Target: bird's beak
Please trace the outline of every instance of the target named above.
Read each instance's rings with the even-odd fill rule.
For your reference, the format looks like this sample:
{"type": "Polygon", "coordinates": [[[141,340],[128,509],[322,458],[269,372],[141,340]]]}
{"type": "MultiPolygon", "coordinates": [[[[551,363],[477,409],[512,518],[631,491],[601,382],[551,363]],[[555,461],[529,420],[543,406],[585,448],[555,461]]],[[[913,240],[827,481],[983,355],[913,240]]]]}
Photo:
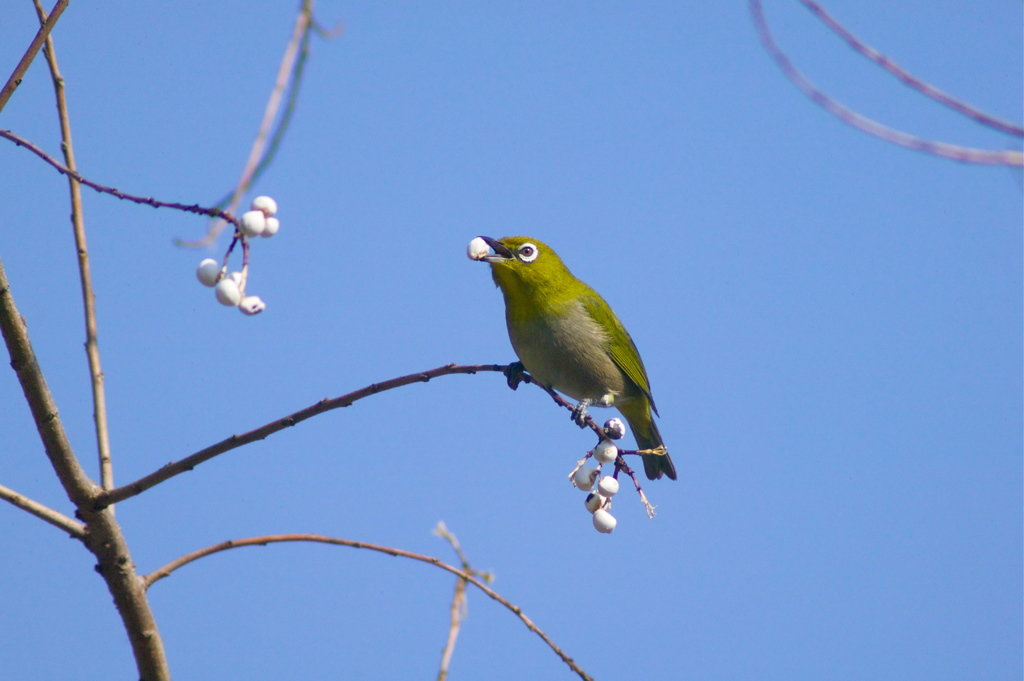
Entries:
{"type": "Polygon", "coordinates": [[[480,237],[489,246],[494,250],[495,254],[483,257],[482,260],[489,263],[500,263],[505,262],[514,258],[513,253],[498,240],[484,236],[480,237]]]}

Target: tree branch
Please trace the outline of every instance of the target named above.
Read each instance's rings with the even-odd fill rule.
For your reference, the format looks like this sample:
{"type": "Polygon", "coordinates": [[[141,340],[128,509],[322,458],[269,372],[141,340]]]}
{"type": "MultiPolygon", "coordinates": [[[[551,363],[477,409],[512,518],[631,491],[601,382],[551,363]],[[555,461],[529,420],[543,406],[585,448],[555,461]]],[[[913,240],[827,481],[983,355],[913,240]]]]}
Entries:
{"type": "Polygon", "coordinates": [[[182,556],[143,577],[142,581],[146,588],[180,568],[201,558],[227,550],[249,546],[264,546],[271,543],[292,542],[311,542],[365,549],[393,556],[407,558],[433,565],[453,574],[478,588],[491,598],[513,612],[524,624],[531,631],[535,633],[583,680],[594,681],[541,630],[524,614],[521,608],[512,604],[494,591],[472,574],[445,563],[433,557],[384,546],[315,534],[284,534],[263,536],[234,540],[230,540],[206,547],[182,556]]]}
{"type": "MultiPolygon", "coordinates": [[[[263,154],[269,132],[279,108],[284,90],[292,76],[300,44],[304,44],[312,22],[312,0],[303,0],[291,37],[283,56],[276,79],[257,134],[241,176],[225,210],[229,213],[234,213],[242,196],[249,188],[263,154]]],[[[205,238],[195,242],[184,242],[178,241],[179,245],[202,246],[211,243],[223,229],[225,221],[218,218],[210,228],[205,238]]]]}
{"type": "MultiPolygon", "coordinates": [[[[467,580],[461,576],[456,582],[450,612],[450,627],[445,647],[443,651],[437,681],[446,681],[450,662],[462,623],[468,612],[468,601],[466,591],[467,580]]],[[[474,570],[470,564],[454,534],[450,532],[442,520],[433,530],[434,534],[448,541],[458,556],[463,572],[481,578],[489,584],[493,583],[494,577],[492,573],[474,570]]]]}
{"type": "Polygon", "coordinates": [[[62,425],[57,409],[31,346],[25,322],[17,310],[2,262],[0,260],[0,326],[11,360],[11,366],[15,371],[51,464],[70,499],[77,507],[88,505],[92,498],[95,485],[84,472],[75,457],[62,425]]]}
{"type": "Polygon", "coordinates": [[[147,681],[171,681],[161,637],[123,535],[110,509],[92,511],[94,498],[101,491],[82,469],[68,441],[56,407],[30,343],[25,322],[17,310],[3,266],[0,260],[0,328],[15,371],[52,467],[86,527],[85,545],[97,558],[97,571],[103,576],[121,617],[132,646],[140,679],[147,681]]]}
{"type": "Polygon", "coordinates": [[[466,589],[467,581],[460,577],[456,583],[452,602],[450,608],[450,624],[448,636],[442,654],[437,681],[446,681],[451,659],[461,626],[462,620],[466,614],[467,602],[466,589]]]}
{"type": "Polygon", "coordinates": [[[829,14],[818,3],[811,0],[798,0],[829,28],[850,45],[850,47],[866,58],[880,66],[906,85],[939,103],[981,124],[1011,135],[1024,137],[1024,129],[1014,124],[995,117],[953,97],[908,72],[886,56],[864,43],[829,14]]]}
{"type": "MultiPolygon", "coordinates": [[[[437,377],[456,374],[473,374],[481,372],[500,372],[508,375],[510,365],[457,365],[453,363],[441,367],[400,377],[371,385],[335,398],[321,400],[315,404],[240,435],[233,435],[182,459],[165,465],[152,473],[112,490],[104,490],[95,497],[93,509],[98,510],[140,494],[146,490],[180,474],[190,471],[196,466],[224,453],[259,440],[330,410],[347,407],[359,400],[374,394],[420,382],[425,382],[437,377]]],[[[519,381],[536,385],[548,393],[558,405],[572,411],[574,406],[552,389],[536,383],[529,374],[518,372],[515,384],[519,381]]],[[[589,416],[585,422],[599,437],[603,437],[603,429],[589,416]]]]}
{"type": "Polygon", "coordinates": [[[449,364],[438,368],[401,377],[368,386],[333,399],[325,399],[315,404],[243,434],[232,436],[180,460],[166,465],[156,471],[133,482],[97,495],[94,508],[99,509],[135,496],[150,488],[182,473],[192,470],[195,466],[221,454],[266,437],[330,410],[349,406],[355,402],[371,395],[418,382],[425,382],[437,377],[455,374],[474,374],[480,372],[503,372],[507,367],[500,365],[464,365],[449,364]]]}
{"type": "Polygon", "coordinates": [[[51,157],[34,144],[8,130],[0,129],[0,137],[8,140],[32,152],[58,171],[99,192],[109,194],[119,199],[157,208],[168,208],[205,216],[220,217],[238,227],[239,219],[217,208],[205,208],[197,204],[189,205],[178,203],[160,201],[150,197],[141,197],[125,193],[115,188],[105,186],[87,179],[78,173],[69,169],[51,157]]]}
{"type": "Polygon", "coordinates": [[[52,30],[60,16],[67,7],[69,0],[58,0],[45,23],[40,28],[8,80],[0,91],[0,112],[4,108],[13,93],[21,83],[25,73],[52,30]]]}
{"type": "MultiPolygon", "coordinates": [[[[104,375],[102,371],[97,336],[97,324],[94,291],[92,285],[90,264],[86,240],[80,182],[73,177],[68,176],[72,212],[71,217],[77,252],[85,317],[86,337],[85,344],[91,380],[96,438],[101,477],[101,486],[105,489],[113,488],[113,474],[104,386],[104,375]]],[[[62,138],[62,148],[67,168],[71,171],[77,171],[74,153],[63,78],[58,67],[52,36],[46,36],[44,51],[54,87],[62,138]]],[[[45,24],[47,16],[39,0],[33,0],[41,24],[45,24]]]]}
{"type": "Polygon", "coordinates": [[[86,529],[84,525],[48,507],[18,493],[0,484],[0,498],[25,511],[67,532],[72,538],[84,540],[86,535],[86,529]]]}
{"type": "Polygon", "coordinates": [[[855,112],[832,99],[816,87],[794,67],[792,63],[775,42],[764,15],[761,0],[749,0],[749,8],[755,28],[764,47],[786,77],[799,89],[814,102],[846,124],[890,143],[936,156],[963,162],[986,165],[1024,166],[1024,152],[1013,150],[1000,151],[964,147],[920,138],[886,126],[855,112]]]}

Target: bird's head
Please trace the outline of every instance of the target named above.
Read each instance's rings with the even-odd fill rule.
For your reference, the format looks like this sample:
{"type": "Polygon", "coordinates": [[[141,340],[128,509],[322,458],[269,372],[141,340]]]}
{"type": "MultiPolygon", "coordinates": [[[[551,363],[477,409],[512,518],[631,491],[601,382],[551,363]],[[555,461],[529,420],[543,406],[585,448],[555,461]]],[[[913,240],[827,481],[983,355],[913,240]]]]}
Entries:
{"type": "Polygon", "coordinates": [[[482,236],[477,239],[481,239],[494,253],[484,252],[482,246],[470,257],[490,264],[495,284],[509,297],[516,298],[523,296],[534,298],[539,296],[544,298],[559,297],[559,292],[570,287],[576,280],[555,252],[542,242],[534,238],[523,236],[514,236],[497,239],[482,236]]]}

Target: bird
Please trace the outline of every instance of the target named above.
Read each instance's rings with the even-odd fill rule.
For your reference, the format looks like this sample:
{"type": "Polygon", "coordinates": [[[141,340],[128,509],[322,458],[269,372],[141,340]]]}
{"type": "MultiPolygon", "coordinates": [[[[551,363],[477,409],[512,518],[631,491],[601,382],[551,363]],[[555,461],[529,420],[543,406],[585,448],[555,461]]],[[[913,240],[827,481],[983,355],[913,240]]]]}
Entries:
{"type": "Polygon", "coordinates": [[[471,240],[468,252],[471,259],[490,263],[493,280],[504,296],[507,329],[512,346],[523,366],[535,382],[569,396],[579,402],[573,413],[574,420],[582,426],[590,407],[615,407],[627,420],[640,450],[656,450],[642,455],[646,477],[653,480],[664,476],[676,481],[678,475],[651,414],[657,412],[645,367],[632,338],[606,301],[592,288],[572,274],[553,249],[533,237],[515,236],[498,239],[481,236],[471,240]]]}

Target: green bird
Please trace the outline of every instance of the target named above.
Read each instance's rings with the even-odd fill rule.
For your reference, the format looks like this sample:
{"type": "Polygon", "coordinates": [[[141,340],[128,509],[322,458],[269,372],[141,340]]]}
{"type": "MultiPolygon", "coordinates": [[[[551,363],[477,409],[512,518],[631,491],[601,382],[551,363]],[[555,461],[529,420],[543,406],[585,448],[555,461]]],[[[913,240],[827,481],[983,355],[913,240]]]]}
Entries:
{"type": "Polygon", "coordinates": [[[493,279],[505,298],[507,327],[512,346],[524,367],[537,382],[574,398],[579,403],[573,414],[575,421],[582,425],[589,406],[616,407],[629,423],[640,449],[660,450],[665,453],[642,455],[646,476],[652,480],[666,475],[674,481],[677,475],[652,416],[652,410],[657,414],[646,371],[636,346],[623,325],[604,299],[589,286],[575,277],[553,250],[540,241],[529,237],[517,236],[501,238],[479,237],[494,253],[475,239],[470,245],[469,257],[490,263],[493,279]]]}

